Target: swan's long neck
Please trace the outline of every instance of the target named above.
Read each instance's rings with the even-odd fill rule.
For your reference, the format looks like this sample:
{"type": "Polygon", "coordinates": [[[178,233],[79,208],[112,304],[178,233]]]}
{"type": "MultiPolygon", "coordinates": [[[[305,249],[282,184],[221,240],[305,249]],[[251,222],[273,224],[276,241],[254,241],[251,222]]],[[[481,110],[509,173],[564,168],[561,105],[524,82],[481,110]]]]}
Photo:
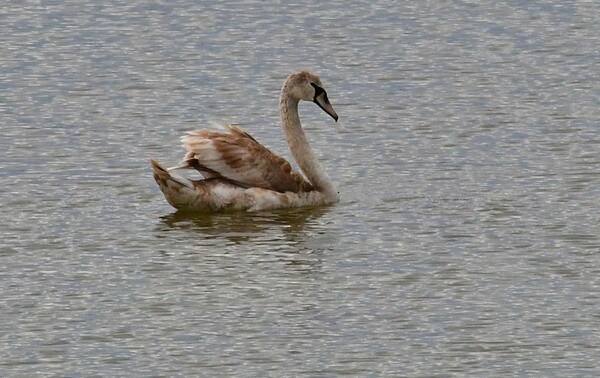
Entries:
{"type": "Polygon", "coordinates": [[[299,101],[288,94],[283,89],[280,99],[280,114],[284,132],[292,154],[298,165],[315,189],[323,193],[332,199],[338,199],[338,194],[332,182],[325,171],[321,167],[318,161],[310,147],[300,123],[298,112],[298,105],[299,101]]]}

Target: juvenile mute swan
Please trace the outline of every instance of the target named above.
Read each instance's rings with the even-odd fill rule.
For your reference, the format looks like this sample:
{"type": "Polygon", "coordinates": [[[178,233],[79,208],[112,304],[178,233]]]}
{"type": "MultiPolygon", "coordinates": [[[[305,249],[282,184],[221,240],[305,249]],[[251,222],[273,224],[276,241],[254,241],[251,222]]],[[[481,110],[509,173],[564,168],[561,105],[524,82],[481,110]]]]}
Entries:
{"type": "Polygon", "coordinates": [[[322,169],[310,147],[300,123],[298,105],[300,100],[312,101],[337,121],[338,117],[329,101],[318,76],[308,72],[297,72],[287,78],[282,88],[280,98],[280,115],[287,142],[293,156],[304,175],[292,171],[290,163],[269,150],[240,128],[228,125],[225,132],[202,130],[188,132],[181,140],[187,152],[181,164],[172,168],[165,168],[152,158],[151,163],[155,179],[169,204],[178,209],[209,212],[233,209],[250,211],[329,204],[339,201],[339,196],[329,177],[322,169]],[[191,180],[176,174],[175,169],[197,169],[205,179],[191,180]]]}

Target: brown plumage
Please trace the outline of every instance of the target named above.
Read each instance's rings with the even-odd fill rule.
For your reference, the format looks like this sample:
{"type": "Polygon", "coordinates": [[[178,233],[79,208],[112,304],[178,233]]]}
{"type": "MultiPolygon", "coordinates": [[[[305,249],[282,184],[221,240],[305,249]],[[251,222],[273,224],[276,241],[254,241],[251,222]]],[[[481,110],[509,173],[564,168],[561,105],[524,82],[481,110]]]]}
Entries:
{"type": "Polygon", "coordinates": [[[290,163],[283,158],[275,154],[259,143],[250,135],[239,128],[231,125],[226,125],[227,132],[220,132],[205,130],[201,130],[189,132],[182,138],[183,144],[187,151],[184,160],[189,166],[195,168],[207,178],[219,177],[227,179],[239,185],[247,187],[255,187],[282,192],[288,192],[309,191],[313,189],[310,183],[301,175],[293,171],[290,163]]]}

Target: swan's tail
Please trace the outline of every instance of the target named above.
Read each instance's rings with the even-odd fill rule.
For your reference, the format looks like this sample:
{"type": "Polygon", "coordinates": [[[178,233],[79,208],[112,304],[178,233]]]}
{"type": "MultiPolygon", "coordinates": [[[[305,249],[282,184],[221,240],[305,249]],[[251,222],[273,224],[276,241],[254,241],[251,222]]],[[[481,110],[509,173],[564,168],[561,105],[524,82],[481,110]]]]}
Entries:
{"type": "Polygon", "coordinates": [[[180,190],[183,186],[193,190],[194,188],[192,181],[179,175],[175,175],[171,173],[159,163],[155,159],[150,159],[155,179],[157,183],[163,192],[164,194],[166,189],[176,190],[180,190]]]}
{"type": "Polygon", "coordinates": [[[163,193],[165,198],[169,204],[178,209],[209,212],[227,209],[238,209],[247,208],[252,205],[248,202],[244,192],[245,188],[237,186],[224,179],[216,178],[194,181],[178,175],[171,170],[164,167],[155,160],[150,159],[154,178],[163,193]]]}

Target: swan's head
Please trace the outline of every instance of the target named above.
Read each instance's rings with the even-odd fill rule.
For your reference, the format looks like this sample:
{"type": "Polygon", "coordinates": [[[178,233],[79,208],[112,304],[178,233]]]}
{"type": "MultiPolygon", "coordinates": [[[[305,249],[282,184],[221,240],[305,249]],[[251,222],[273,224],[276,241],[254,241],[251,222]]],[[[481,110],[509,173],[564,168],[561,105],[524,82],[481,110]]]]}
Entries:
{"type": "Polygon", "coordinates": [[[319,107],[332,117],[337,123],[338,116],[330,103],[326,92],[319,77],[312,73],[306,71],[302,71],[293,74],[288,77],[284,85],[283,90],[284,91],[297,100],[302,100],[316,103],[319,107]]]}

